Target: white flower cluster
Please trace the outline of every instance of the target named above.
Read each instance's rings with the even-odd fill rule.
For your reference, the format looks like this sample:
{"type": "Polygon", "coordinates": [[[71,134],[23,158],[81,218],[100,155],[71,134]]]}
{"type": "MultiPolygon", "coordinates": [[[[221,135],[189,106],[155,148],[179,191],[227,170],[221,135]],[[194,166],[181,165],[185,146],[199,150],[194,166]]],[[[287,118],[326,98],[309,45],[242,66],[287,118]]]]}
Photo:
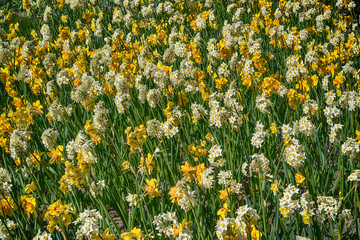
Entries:
{"type": "Polygon", "coordinates": [[[179,133],[179,131],[178,127],[172,122],[176,119],[172,117],[170,117],[166,122],[162,123],[162,130],[164,134],[167,138],[171,138],[175,136],[178,131],[179,133]]]}
{"type": "Polygon", "coordinates": [[[219,66],[218,71],[219,78],[220,77],[225,77],[225,78],[229,77],[230,73],[230,70],[228,70],[228,66],[224,63],[223,63],[219,66]]]}
{"type": "Polygon", "coordinates": [[[156,230],[160,233],[164,234],[168,237],[174,237],[175,240],[191,240],[192,238],[192,232],[188,225],[182,225],[178,220],[175,212],[168,212],[157,215],[154,218],[153,224],[156,226],[156,230]],[[175,233],[176,230],[179,230],[180,234],[175,233]]]}
{"type": "Polygon", "coordinates": [[[10,43],[10,49],[11,51],[15,51],[20,47],[21,43],[20,38],[16,37],[12,39],[10,43]]]}
{"type": "Polygon", "coordinates": [[[279,84],[279,87],[277,91],[277,93],[280,97],[284,98],[286,95],[288,91],[288,90],[285,85],[281,84],[280,86],[279,84]]]}
{"type": "Polygon", "coordinates": [[[201,30],[206,29],[207,25],[206,27],[206,21],[207,20],[203,19],[199,14],[196,19],[196,24],[197,28],[201,30]]]}
{"type": "Polygon", "coordinates": [[[141,13],[145,18],[151,16],[151,15],[153,12],[154,4],[150,4],[147,6],[142,6],[141,11],[141,13]]]}
{"type": "MultiPolygon", "coordinates": [[[[9,240],[14,238],[10,235],[9,231],[11,232],[13,229],[17,227],[17,225],[14,221],[7,218],[5,219],[7,220],[0,222],[0,239],[5,240],[9,240]]],[[[50,237],[49,240],[52,240],[50,237]]]]}
{"type": "Polygon", "coordinates": [[[246,228],[247,224],[253,224],[260,218],[258,215],[256,210],[246,205],[239,207],[236,212],[237,215],[236,218],[230,218],[226,217],[217,222],[216,229],[216,235],[218,239],[222,240],[229,236],[229,232],[233,236],[237,236],[236,240],[237,239],[242,240],[246,240],[247,238],[246,228]]]}
{"type": "Polygon", "coordinates": [[[289,47],[293,47],[297,42],[298,39],[296,35],[294,35],[291,31],[290,33],[286,35],[286,41],[285,41],[287,46],[289,47]]]}
{"type": "Polygon", "coordinates": [[[133,194],[129,193],[126,197],[125,199],[129,204],[130,208],[132,206],[136,206],[138,201],[139,197],[137,194],[133,194]]]}
{"type": "Polygon", "coordinates": [[[302,117],[300,120],[293,123],[293,129],[295,133],[295,135],[298,131],[304,134],[309,137],[311,135],[315,132],[315,127],[313,123],[309,120],[309,117],[302,117]]]}
{"type": "Polygon", "coordinates": [[[53,53],[49,53],[45,55],[43,62],[44,66],[46,70],[50,70],[52,73],[53,67],[54,69],[56,65],[55,63],[56,55],[53,53]]]}
{"type": "Polygon", "coordinates": [[[296,240],[312,240],[309,238],[300,236],[296,236],[296,240]]]}
{"type": "Polygon", "coordinates": [[[139,92],[138,94],[138,98],[142,104],[144,104],[146,100],[147,90],[146,84],[145,86],[141,81],[142,77],[142,75],[138,75],[135,80],[135,87],[138,91],[139,92]]]}
{"type": "Polygon", "coordinates": [[[207,111],[204,107],[204,106],[200,104],[192,103],[191,105],[191,109],[193,114],[193,118],[197,121],[196,122],[203,118],[207,115],[207,111]]]}
{"type": "Polygon", "coordinates": [[[104,180],[101,180],[97,182],[92,182],[90,186],[90,193],[94,196],[98,195],[102,195],[102,190],[106,188],[106,185],[104,180]]]}
{"type": "Polygon", "coordinates": [[[253,60],[246,59],[245,62],[243,69],[244,77],[250,77],[253,73],[254,75],[254,70],[255,72],[253,65],[253,60]]]}
{"type": "Polygon", "coordinates": [[[338,217],[340,221],[341,220],[348,221],[352,221],[353,219],[353,217],[350,209],[343,209],[341,213],[340,213],[338,217]]]}
{"type": "Polygon", "coordinates": [[[29,133],[26,131],[22,131],[17,129],[15,130],[14,130],[10,137],[10,149],[11,157],[14,159],[18,159],[16,158],[21,157],[22,154],[25,153],[28,148],[27,146],[27,142],[29,137],[29,133]]]}
{"type": "Polygon", "coordinates": [[[51,103],[51,104],[48,109],[48,113],[51,120],[55,121],[59,121],[62,122],[72,115],[72,105],[69,104],[67,107],[64,107],[55,100],[51,103]]]}
{"type": "Polygon", "coordinates": [[[16,75],[16,80],[18,81],[22,81],[27,83],[31,81],[32,77],[32,72],[30,68],[31,67],[26,66],[22,66],[20,69],[20,70],[17,76],[16,75]]]}
{"type": "Polygon", "coordinates": [[[299,37],[301,40],[302,41],[306,41],[309,35],[307,29],[304,29],[299,32],[299,37]]]}
{"type": "Polygon", "coordinates": [[[349,175],[347,179],[349,181],[360,182],[360,169],[356,169],[358,170],[354,170],[354,172],[349,175]]]}
{"type": "Polygon", "coordinates": [[[230,170],[228,171],[221,170],[218,175],[217,178],[218,176],[218,183],[224,185],[228,185],[230,182],[231,177],[232,179],[232,174],[230,170]]]}
{"type": "Polygon", "coordinates": [[[69,4],[70,8],[73,10],[78,9],[84,6],[84,2],[80,0],[65,0],[65,3],[68,4],[69,4]]]}
{"type": "Polygon", "coordinates": [[[246,224],[242,222],[237,218],[231,218],[225,217],[218,222],[216,226],[216,235],[219,240],[222,240],[229,239],[225,237],[229,237],[228,233],[232,232],[232,235],[236,235],[238,240],[246,240],[246,224]]]}
{"type": "MultiPolygon", "coordinates": [[[[317,208],[315,208],[315,202],[311,201],[311,197],[308,191],[307,191],[300,195],[299,189],[292,185],[290,185],[284,190],[283,196],[280,200],[280,210],[283,216],[287,218],[298,210],[300,214],[303,218],[305,224],[312,224],[312,218],[314,217],[316,221],[321,222],[331,217],[334,221],[336,217],[341,205],[342,204],[332,197],[326,196],[318,196],[317,201],[317,208]]],[[[339,215],[339,220],[345,220],[349,221],[352,220],[352,215],[350,210],[344,209],[339,215]]]]}
{"type": "Polygon", "coordinates": [[[149,90],[146,96],[147,100],[149,103],[149,104],[152,108],[156,107],[161,97],[161,91],[158,89],[152,89],[150,90],[149,90]]]}
{"type": "Polygon", "coordinates": [[[33,240],[53,240],[53,238],[52,238],[50,233],[46,232],[46,231],[41,233],[41,231],[39,230],[35,237],[34,236],[33,240]]]}
{"type": "Polygon", "coordinates": [[[224,105],[229,108],[230,116],[228,120],[234,130],[239,130],[241,125],[243,121],[243,118],[241,114],[243,110],[243,107],[236,98],[236,94],[237,90],[235,81],[233,81],[230,85],[229,89],[225,94],[224,101],[224,105]]]}
{"type": "Polygon", "coordinates": [[[293,55],[291,56],[289,56],[286,61],[287,68],[286,77],[287,82],[291,83],[292,82],[297,80],[294,80],[298,77],[306,77],[307,75],[307,70],[302,61],[299,62],[299,58],[293,55]]]}
{"type": "Polygon", "coordinates": [[[173,225],[175,225],[178,221],[177,217],[175,212],[166,212],[168,213],[163,213],[156,216],[155,215],[153,223],[156,226],[156,230],[159,232],[164,234],[168,237],[173,236],[174,232],[174,228],[173,225]]]}
{"type": "Polygon", "coordinates": [[[257,96],[256,99],[256,107],[260,112],[265,113],[269,113],[268,107],[269,108],[272,104],[272,103],[268,98],[265,93],[261,93],[263,94],[257,96]]]}
{"type": "Polygon", "coordinates": [[[187,50],[186,49],[186,45],[184,43],[180,42],[176,42],[174,46],[176,47],[174,49],[176,56],[183,58],[186,57],[187,50]]]}
{"type": "Polygon", "coordinates": [[[288,214],[292,214],[300,207],[298,197],[297,199],[296,194],[299,194],[299,189],[294,186],[290,184],[285,190],[283,194],[283,196],[280,200],[280,208],[287,209],[284,211],[282,211],[284,217],[286,218],[290,215],[288,214]]]}
{"type": "Polygon", "coordinates": [[[147,122],[146,129],[148,136],[151,136],[159,138],[162,136],[163,132],[161,122],[156,119],[152,119],[147,122]]]}
{"type": "Polygon", "coordinates": [[[174,11],[174,7],[172,3],[168,1],[167,1],[163,3],[159,3],[156,9],[156,13],[158,14],[165,13],[171,15],[174,11]]]}
{"type": "Polygon", "coordinates": [[[263,153],[259,154],[256,153],[251,156],[252,160],[250,164],[250,173],[256,172],[258,171],[257,168],[263,174],[267,174],[270,170],[269,166],[270,162],[264,155],[263,153]]]}
{"type": "Polygon", "coordinates": [[[311,197],[308,191],[307,191],[301,195],[300,199],[300,203],[302,210],[300,213],[301,216],[302,214],[303,218],[305,214],[306,215],[309,217],[309,221],[305,224],[310,224],[312,221],[311,217],[317,214],[314,207],[315,202],[313,201],[311,201],[311,197]]]}
{"type": "MultiPolygon", "coordinates": [[[[21,55],[22,55],[24,59],[28,60],[29,58],[36,49],[36,46],[33,41],[26,41],[23,46],[21,51],[21,55]]],[[[24,65],[23,67],[25,67],[24,65]]]]}
{"type": "Polygon", "coordinates": [[[126,93],[124,94],[122,94],[118,92],[115,97],[115,103],[117,107],[118,112],[121,114],[125,113],[125,112],[130,106],[130,101],[129,103],[130,95],[126,93]]]}
{"type": "Polygon", "coordinates": [[[262,121],[257,121],[256,123],[255,132],[252,137],[251,140],[251,145],[257,148],[260,148],[265,140],[266,137],[269,136],[269,132],[266,130],[264,130],[264,125],[260,122],[262,121]]]}
{"type": "Polygon", "coordinates": [[[39,165],[39,163],[40,159],[36,158],[35,157],[31,155],[30,157],[26,157],[25,162],[26,160],[26,164],[22,164],[21,170],[23,171],[25,177],[29,177],[33,171],[34,168],[39,165]]]}
{"type": "Polygon", "coordinates": [[[254,209],[248,206],[249,205],[244,205],[240,207],[239,207],[236,212],[237,216],[238,219],[243,222],[249,223],[253,223],[260,218],[258,214],[257,213],[256,209],[254,209]]]}
{"type": "Polygon", "coordinates": [[[316,114],[318,110],[318,104],[315,100],[309,99],[305,101],[303,105],[303,112],[305,115],[309,115],[311,116],[316,114]]]}
{"type": "Polygon", "coordinates": [[[92,99],[102,94],[103,94],[103,88],[101,84],[93,77],[89,75],[86,73],[84,73],[81,78],[81,84],[77,86],[74,86],[71,92],[71,97],[75,102],[88,104],[89,105],[92,99]]]}
{"type": "Polygon", "coordinates": [[[316,62],[317,61],[317,57],[318,57],[316,52],[313,50],[309,50],[305,56],[305,61],[310,64],[312,64],[316,62]]]}
{"type": "Polygon", "coordinates": [[[176,185],[177,189],[177,195],[181,197],[179,201],[179,205],[186,213],[196,205],[197,201],[195,194],[197,192],[191,190],[189,183],[188,185],[185,178],[184,178],[179,181],[178,181],[176,185]]]}
{"type": "Polygon", "coordinates": [[[270,163],[268,159],[265,157],[263,153],[259,154],[256,153],[251,156],[252,160],[250,164],[250,165],[246,162],[243,163],[242,166],[241,170],[244,175],[248,177],[250,177],[255,173],[260,173],[266,176],[267,177],[272,178],[272,175],[268,174],[269,170],[270,172],[269,163],[270,163]]]}
{"type": "Polygon", "coordinates": [[[225,94],[219,93],[220,92],[211,94],[209,103],[210,109],[209,126],[215,126],[219,128],[223,127],[226,119],[229,119],[230,122],[235,128],[240,126],[242,122],[241,118],[239,117],[238,113],[242,111],[242,106],[236,101],[235,97],[234,84],[232,84],[229,89],[225,94]],[[225,106],[230,109],[228,110],[224,107],[220,107],[220,101],[223,101],[225,106]],[[232,117],[230,114],[231,111],[232,117]]]}
{"type": "Polygon", "coordinates": [[[325,101],[327,105],[323,111],[327,119],[327,123],[330,125],[333,125],[333,119],[341,115],[341,111],[337,108],[337,104],[335,100],[336,96],[332,89],[331,91],[326,92],[325,95],[326,100],[325,101]]]}
{"type": "Polygon", "coordinates": [[[355,139],[350,138],[349,137],[343,145],[342,143],[341,149],[342,153],[350,157],[350,159],[354,159],[360,152],[360,146],[355,139]]]}
{"type": "Polygon", "coordinates": [[[47,24],[43,24],[43,25],[40,30],[40,32],[43,38],[39,43],[40,46],[43,46],[50,43],[52,39],[50,29],[48,25],[47,24]]]}
{"type": "Polygon", "coordinates": [[[120,94],[125,94],[129,93],[130,90],[129,79],[128,79],[121,73],[114,75],[114,84],[118,92],[120,92],[120,94]]]}
{"type": "Polygon", "coordinates": [[[108,120],[107,115],[109,111],[108,109],[104,107],[105,105],[106,104],[102,101],[99,101],[95,106],[93,120],[94,126],[97,130],[98,131],[103,133],[106,129],[107,123],[108,125],[108,120]]]}
{"type": "Polygon", "coordinates": [[[341,203],[337,201],[337,200],[330,196],[318,196],[317,198],[318,210],[319,212],[325,214],[327,217],[329,214],[334,221],[339,210],[341,203]]]}
{"type": "Polygon", "coordinates": [[[214,173],[213,167],[210,167],[208,168],[204,171],[201,179],[201,183],[205,188],[209,189],[213,187],[214,183],[214,178],[213,171],[214,173]]]}
{"type": "Polygon", "coordinates": [[[349,111],[353,111],[357,108],[355,107],[360,107],[360,95],[354,91],[346,91],[344,92],[343,92],[339,100],[340,106],[343,108],[348,108],[349,111]]]}
{"type": "Polygon", "coordinates": [[[283,138],[290,137],[290,135],[293,135],[293,130],[291,126],[289,125],[291,124],[283,124],[281,128],[282,136],[283,138]]]}
{"type": "Polygon", "coordinates": [[[47,6],[46,6],[43,16],[43,21],[46,23],[50,21],[52,16],[50,15],[52,15],[52,11],[51,7],[47,6]]]}
{"type": "Polygon", "coordinates": [[[225,162],[225,160],[226,159],[222,158],[222,151],[221,146],[217,145],[213,145],[215,146],[212,146],[208,153],[208,160],[211,165],[215,167],[219,167],[224,166],[225,162]]]}
{"type": "Polygon", "coordinates": [[[290,144],[285,148],[283,156],[285,161],[291,166],[295,168],[296,167],[301,167],[306,158],[303,146],[298,143],[300,142],[296,139],[292,138],[290,140],[290,144]]]}
{"type": "Polygon", "coordinates": [[[93,153],[93,149],[94,147],[92,141],[87,138],[83,131],[79,131],[75,141],[73,140],[69,141],[67,145],[66,144],[66,149],[67,155],[69,159],[74,160],[76,156],[80,153],[80,155],[86,163],[93,163],[97,162],[97,158],[93,153]]]}
{"type": "Polygon", "coordinates": [[[217,48],[216,43],[217,40],[215,38],[211,38],[207,44],[207,49],[208,53],[207,57],[210,63],[214,65],[215,64],[217,59],[220,59],[220,53],[217,48]]]}
{"type": "Polygon", "coordinates": [[[99,222],[102,218],[101,214],[95,209],[91,209],[93,210],[86,209],[88,210],[84,210],[84,212],[80,213],[79,218],[73,223],[76,225],[80,223],[80,225],[76,233],[76,239],[83,239],[83,237],[85,237],[89,239],[94,235],[98,235],[99,233],[100,228],[100,224],[99,222]]]}
{"type": "Polygon", "coordinates": [[[191,53],[188,53],[188,58],[183,59],[180,64],[180,73],[181,73],[183,77],[187,78],[188,77],[194,78],[196,77],[197,69],[194,64],[193,62],[188,59],[189,58],[191,53]]]}
{"type": "Polygon", "coordinates": [[[12,55],[10,50],[9,43],[7,42],[3,42],[5,41],[0,40],[0,63],[1,65],[4,64],[8,63],[11,59],[12,55]]]}
{"type": "Polygon", "coordinates": [[[340,140],[341,135],[338,135],[339,131],[340,130],[344,127],[343,126],[342,124],[333,124],[335,125],[331,126],[330,130],[329,139],[331,143],[337,142],[341,141],[340,140]]]}
{"type": "Polygon", "coordinates": [[[160,90],[160,92],[166,88],[168,84],[169,75],[166,73],[164,69],[152,63],[147,63],[144,71],[144,75],[149,78],[151,78],[158,88],[159,89],[154,88],[157,90],[160,90]]]}
{"type": "Polygon", "coordinates": [[[177,70],[170,72],[170,81],[175,88],[178,87],[183,86],[185,83],[185,79],[183,75],[177,70]]]}
{"type": "Polygon", "coordinates": [[[63,69],[58,73],[56,75],[56,81],[59,86],[64,85],[66,85],[70,83],[73,79],[73,77],[71,75],[70,71],[65,69],[63,69]]]}
{"type": "Polygon", "coordinates": [[[55,130],[52,128],[48,128],[50,129],[46,129],[42,134],[41,139],[42,143],[45,147],[46,149],[50,151],[51,149],[55,148],[57,144],[56,145],[56,140],[59,135],[59,133],[55,130]]]}
{"type": "Polygon", "coordinates": [[[240,194],[243,188],[242,184],[237,182],[236,180],[232,179],[232,174],[230,170],[228,171],[220,170],[219,174],[217,175],[218,181],[219,184],[224,185],[230,188],[231,193],[238,194],[240,194]]]}
{"type": "Polygon", "coordinates": [[[5,198],[10,195],[12,185],[11,183],[12,181],[11,176],[7,170],[3,168],[0,168],[0,195],[4,197],[5,198]]]}

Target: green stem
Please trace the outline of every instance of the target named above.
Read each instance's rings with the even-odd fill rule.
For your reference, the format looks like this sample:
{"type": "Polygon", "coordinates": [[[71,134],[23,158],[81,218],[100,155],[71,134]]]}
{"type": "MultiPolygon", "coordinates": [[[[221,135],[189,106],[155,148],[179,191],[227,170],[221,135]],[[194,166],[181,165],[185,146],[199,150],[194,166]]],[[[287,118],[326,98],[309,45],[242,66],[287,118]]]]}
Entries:
{"type": "Polygon", "coordinates": [[[259,182],[259,188],[261,200],[260,199],[260,204],[262,209],[262,213],[264,229],[265,238],[267,238],[267,232],[266,215],[266,211],[265,206],[266,202],[264,201],[263,194],[264,182],[262,178],[262,175],[261,178],[259,182]]]}
{"type": "Polygon", "coordinates": [[[205,239],[204,234],[203,236],[202,228],[200,224],[199,220],[193,208],[192,207],[192,212],[193,214],[198,227],[201,238],[201,239],[205,239]]]}

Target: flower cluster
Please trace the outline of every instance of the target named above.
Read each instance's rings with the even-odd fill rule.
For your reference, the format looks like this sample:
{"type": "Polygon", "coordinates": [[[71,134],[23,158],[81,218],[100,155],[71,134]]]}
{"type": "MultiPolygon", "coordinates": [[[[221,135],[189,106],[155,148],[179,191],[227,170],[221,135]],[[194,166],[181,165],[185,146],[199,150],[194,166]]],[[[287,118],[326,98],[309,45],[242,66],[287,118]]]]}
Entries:
{"type": "Polygon", "coordinates": [[[86,210],[83,212],[79,214],[79,218],[75,221],[72,223],[76,224],[80,224],[79,227],[78,231],[76,233],[76,237],[77,239],[81,239],[84,237],[89,238],[93,238],[94,234],[95,236],[99,234],[99,228],[100,230],[99,222],[102,218],[102,217],[99,212],[94,209],[92,210],[86,210]]]}

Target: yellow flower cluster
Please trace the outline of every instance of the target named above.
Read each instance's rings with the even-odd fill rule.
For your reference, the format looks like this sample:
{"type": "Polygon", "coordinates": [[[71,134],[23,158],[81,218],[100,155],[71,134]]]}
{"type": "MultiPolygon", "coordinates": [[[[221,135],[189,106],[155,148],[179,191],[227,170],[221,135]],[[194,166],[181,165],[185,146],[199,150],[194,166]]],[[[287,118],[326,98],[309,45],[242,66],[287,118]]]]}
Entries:
{"type": "Polygon", "coordinates": [[[49,206],[47,211],[44,216],[45,218],[48,222],[47,229],[49,232],[53,232],[55,229],[55,227],[60,227],[58,228],[62,229],[66,227],[72,223],[72,218],[69,212],[70,208],[70,206],[66,204],[63,204],[61,200],[58,200],[49,206]]]}

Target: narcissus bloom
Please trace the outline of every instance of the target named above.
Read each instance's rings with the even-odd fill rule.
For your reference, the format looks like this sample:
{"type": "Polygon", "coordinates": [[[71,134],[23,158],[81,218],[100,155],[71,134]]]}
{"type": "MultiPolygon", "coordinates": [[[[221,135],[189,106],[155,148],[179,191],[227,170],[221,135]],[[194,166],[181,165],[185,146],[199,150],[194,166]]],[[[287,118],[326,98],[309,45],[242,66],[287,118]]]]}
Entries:
{"type": "Polygon", "coordinates": [[[131,232],[126,232],[121,234],[120,238],[124,240],[141,240],[143,239],[143,235],[141,229],[139,229],[135,227],[135,228],[132,229],[131,232]]]}
{"type": "Polygon", "coordinates": [[[306,178],[299,172],[295,174],[295,180],[297,184],[298,185],[299,185],[304,182],[306,178]]]}
{"type": "Polygon", "coordinates": [[[46,154],[50,157],[50,164],[55,163],[59,162],[57,161],[64,162],[65,160],[63,156],[63,153],[64,149],[62,145],[58,145],[56,148],[52,148],[51,150],[52,151],[46,154]]]}
{"type": "Polygon", "coordinates": [[[21,196],[20,201],[20,203],[25,212],[28,216],[33,213],[35,212],[37,205],[36,200],[32,195],[28,194],[29,195],[25,195],[21,196]]]}
{"type": "Polygon", "coordinates": [[[35,189],[36,191],[36,185],[33,181],[31,184],[27,184],[25,187],[25,193],[29,194],[30,193],[34,191],[35,189]]]}
{"type": "Polygon", "coordinates": [[[147,185],[141,188],[146,192],[145,195],[145,196],[149,196],[150,198],[154,198],[155,196],[159,196],[160,194],[158,187],[158,181],[155,179],[150,179],[152,180],[146,179],[146,183],[147,185]]]}
{"type": "Polygon", "coordinates": [[[47,227],[47,229],[50,233],[54,231],[55,227],[55,226],[60,225],[59,227],[67,226],[71,224],[72,220],[70,214],[69,215],[70,206],[66,204],[63,204],[61,200],[58,200],[49,206],[48,210],[45,214],[45,218],[48,220],[49,224],[47,227]]]}

